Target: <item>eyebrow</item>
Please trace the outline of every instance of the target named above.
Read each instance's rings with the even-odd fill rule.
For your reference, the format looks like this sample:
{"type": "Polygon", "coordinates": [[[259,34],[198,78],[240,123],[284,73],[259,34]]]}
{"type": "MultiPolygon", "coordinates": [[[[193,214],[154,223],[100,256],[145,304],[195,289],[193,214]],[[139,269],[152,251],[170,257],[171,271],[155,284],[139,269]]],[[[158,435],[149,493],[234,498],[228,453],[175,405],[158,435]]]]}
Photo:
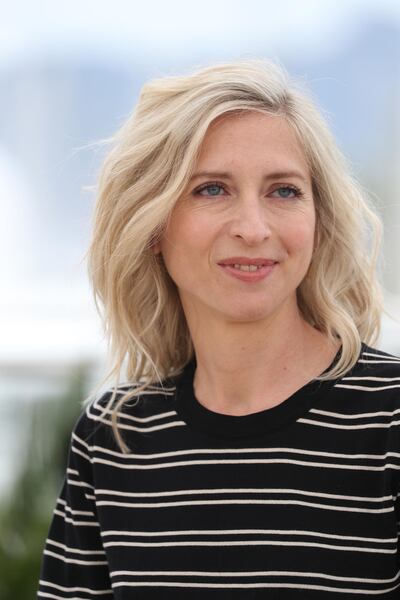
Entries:
{"type": "MultiPolygon", "coordinates": [[[[286,171],[275,171],[264,175],[264,180],[275,179],[296,178],[301,180],[306,183],[308,181],[301,172],[294,170],[288,170],[286,171]]],[[[233,175],[229,172],[215,171],[201,171],[193,174],[191,180],[201,177],[203,177],[233,179],[233,175]]]]}

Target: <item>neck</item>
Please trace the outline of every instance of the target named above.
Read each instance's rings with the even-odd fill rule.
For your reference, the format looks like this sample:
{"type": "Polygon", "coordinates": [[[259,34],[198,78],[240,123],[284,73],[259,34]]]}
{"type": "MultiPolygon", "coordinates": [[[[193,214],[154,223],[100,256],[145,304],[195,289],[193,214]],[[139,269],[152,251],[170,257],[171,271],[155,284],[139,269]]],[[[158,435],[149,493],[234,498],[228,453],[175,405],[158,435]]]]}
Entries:
{"type": "Polygon", "coordinates": [[[209,318],[201,323],[189,323],[196,356],[197,366],[194,381],[195,394],[200,403],[213,410],[230,414],[246,414],[276,405],[312,379],[318,376],[331,363],[338,348],[328,341],[327,337],[306,323],[296,305],[289,318],[287,311],[282,315],[276,315],[269,322],[235,323],[209,318]]]}

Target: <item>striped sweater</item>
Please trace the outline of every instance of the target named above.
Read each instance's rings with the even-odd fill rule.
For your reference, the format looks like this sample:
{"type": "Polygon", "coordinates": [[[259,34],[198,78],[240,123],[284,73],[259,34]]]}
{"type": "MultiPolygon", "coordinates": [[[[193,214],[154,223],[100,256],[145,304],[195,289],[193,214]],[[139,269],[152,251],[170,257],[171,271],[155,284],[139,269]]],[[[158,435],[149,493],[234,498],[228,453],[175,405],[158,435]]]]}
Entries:
{"type": "Polygon", "coordinates": [[[343,378],[324,382],[313,380],[276,407],[244,416],[230,416],[209,411],[196,400],[193,390],[194,363],[188,364],[182,374],[144,392],[137,403],[129,403],[120,414],[120,426],[131,453],[122,454],[113,438],[107,406],[110,391],[87,407],[73,430],[65,481],[55,509],[43,557],[38,598],[107,600],[160,599],[312,599],[400,598],[400,551],[398,547],[400,444],[400,359],[364,344],[357,363],[343,378]]]}

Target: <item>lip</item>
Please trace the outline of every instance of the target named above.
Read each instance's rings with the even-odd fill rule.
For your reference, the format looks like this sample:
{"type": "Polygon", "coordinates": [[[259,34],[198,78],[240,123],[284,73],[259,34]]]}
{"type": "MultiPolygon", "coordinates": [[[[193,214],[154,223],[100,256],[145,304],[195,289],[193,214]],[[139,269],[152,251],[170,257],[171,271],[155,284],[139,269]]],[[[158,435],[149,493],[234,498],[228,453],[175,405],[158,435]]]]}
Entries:
{"type": "Polygon", "coordinates": [[[243,265],[270,266],[272,266],[278,262],[278,261],[272,259],[262,258],[240,257],[232,257],[218,261],[218,265],[223,266],[227,266],[236,264],[243,265]]]}
{"type": "MultiPolygon", "coordinates": [[[[233,263],[223,264],[223,262],[219,262],[218,265],[227,276],[235,278],[247,283],[257,282],[262,280],[269,276],[274,269],[277,264],[277,261],[269,261],[268,260],[269,264],[265,264],[265,259],[259,268],[255,271],[242,271],[233,267],[232,264],[233,263]]],[[[233,264],[258,264],[254,262],[250,262],[247,258],[247,262],[237,262],[233,264]]]]}

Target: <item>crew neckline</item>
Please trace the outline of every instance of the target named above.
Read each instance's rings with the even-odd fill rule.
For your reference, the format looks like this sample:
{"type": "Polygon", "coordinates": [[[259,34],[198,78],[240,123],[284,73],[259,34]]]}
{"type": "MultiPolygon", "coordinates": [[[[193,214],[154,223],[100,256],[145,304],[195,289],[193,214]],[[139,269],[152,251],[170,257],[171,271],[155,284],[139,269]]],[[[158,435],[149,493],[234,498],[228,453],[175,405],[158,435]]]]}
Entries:
{"type": "MultiPolygon", "coordinates": [[[[178,377],[176,384],[176,410],[181,419],[192,428],[207,434],[221,438],[241,438],[273,433],[289,425],[305,413],[322,398],[342,378],[321,381],[316,378],[311,380],[279,404],[261,411],[244,415],[229,415],[212,411],[201,404],[197,399],[194,392],[193,382],[196,366],[196,361],[194,357],[185,367],[183,371],[178,377]]],[[[338,363],[341,353],[340,347],[331,363],[319,376],[325,373],[338,363]]],[[[366,344],[362,343],[361,351],[362,353],[366,344]]]]}

